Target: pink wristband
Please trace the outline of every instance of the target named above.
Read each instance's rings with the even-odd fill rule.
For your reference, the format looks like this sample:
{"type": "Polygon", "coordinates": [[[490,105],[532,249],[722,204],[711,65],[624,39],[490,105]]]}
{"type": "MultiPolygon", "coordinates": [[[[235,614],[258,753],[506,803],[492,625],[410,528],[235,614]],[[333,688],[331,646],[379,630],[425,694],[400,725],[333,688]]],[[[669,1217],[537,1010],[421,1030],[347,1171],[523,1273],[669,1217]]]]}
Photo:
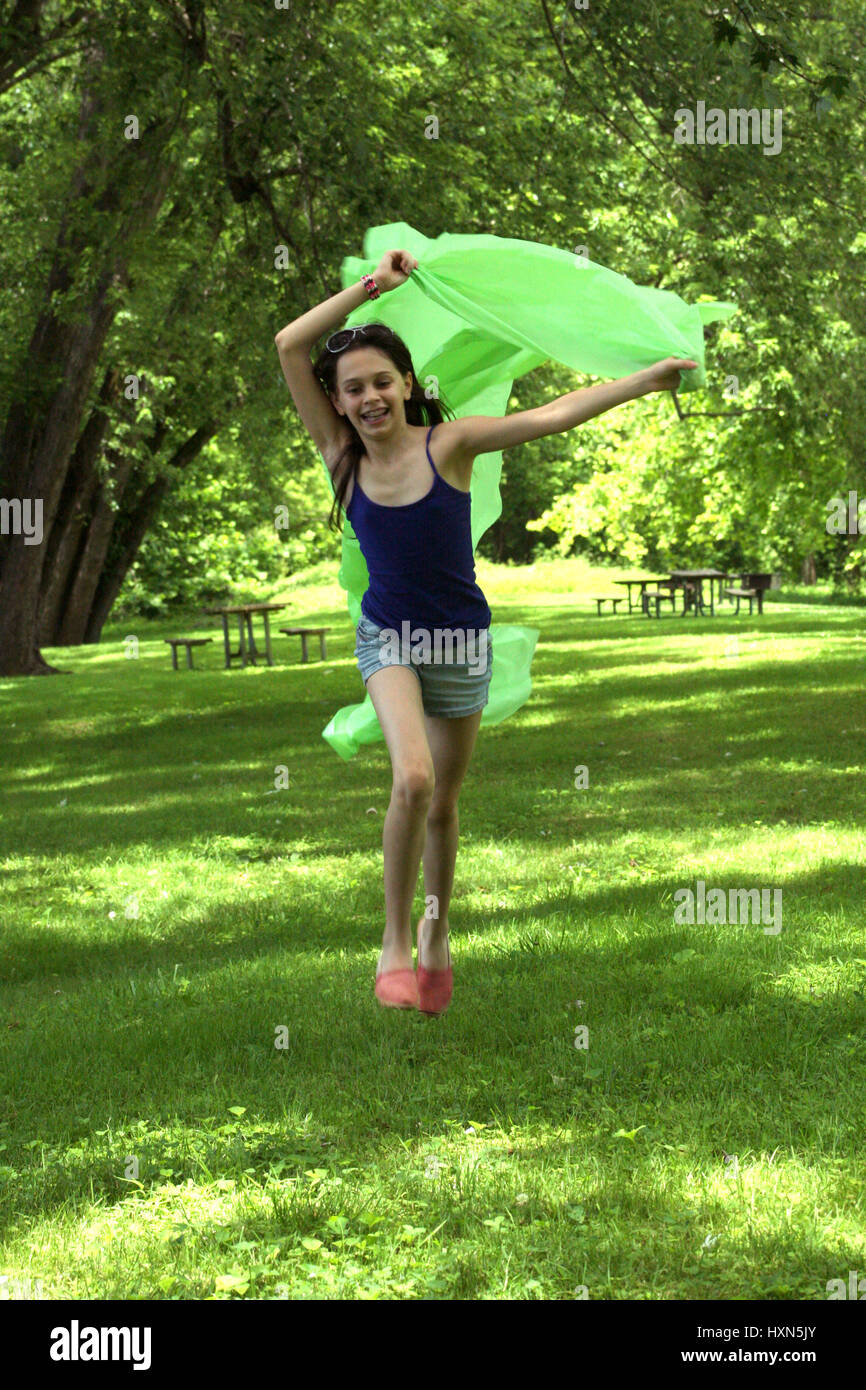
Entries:
{"type": "Polygon", "coordinates": [[[374,300],[378,298],[381,292],[371,274],[365,274],[360,278],[364,284],[370,299],[374,300]]]}

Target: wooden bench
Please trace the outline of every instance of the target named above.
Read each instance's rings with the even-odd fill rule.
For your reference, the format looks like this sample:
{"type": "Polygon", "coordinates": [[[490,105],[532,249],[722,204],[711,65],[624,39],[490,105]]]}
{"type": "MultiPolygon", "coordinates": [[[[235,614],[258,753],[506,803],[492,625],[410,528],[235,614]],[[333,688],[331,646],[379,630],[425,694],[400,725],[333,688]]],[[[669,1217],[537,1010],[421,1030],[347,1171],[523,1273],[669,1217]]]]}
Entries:
{"type": "Polygon", "coordinates": [[[770,588],[781,588],[781,577],[768,572],[747,572],[739,571],[739,586],[745,590],[753,590],[757,601],[757,609],[760,616],[763,612],[763,595],[770,588]]]}
{"type": "Polygon", "coordinates": [[[297,627],[288,627],[279,629],[282,634],[293,636],[298,634],[301,638],[302,655],[301,659],[303,663],[308,661],[307,637],[311,635],[318,635],[320,640],[320,655],[322,659],[326,659],[326,645],[325,634],[331,631],[330,627],[311,627],[307,628],[297,627]]]}
{"type": "Polygon", "coordinates": [[[669,601],[672,605],[672,612],[676,611],[675,591],[672,589],[664,590],[660,588],[653,589],[645,588],[641,595],[644,615],[650,616],[650,602],[655,602],[655,616],[660,618],[660,602],[669,601]]]}
{"type": "Polygon", "coordinates": [[[193,669],[192,650],[194,646],[204,645],[212,641],[212,638],[203,638],[193,639],[177,638],[175,639],[164,639],[165,642],[171,646],[172,663],[173,669],[178,670],[177,648],[182,645],[186,647],[187,668],[193,669]]]}
{"type": "Polygon", "coordinates": [[[598,616],[602,616],[602,605],[607,602],[611,602],[614,615],[616,615],[618,604],[624,601],[623,596],[607,597],[593,597],[597,605],[598,616]]]}
{"type": "Polygon", "coordinates": [[[736,598],[736,602],[735,616],[739,615],[740,603],[742,599],[748,598],[749,602],[749,614],[752,615],[754,602],[758,597],[758,591],[753,588],[727,588],[724,592],[727,597],[732,598],[736,598]]]}

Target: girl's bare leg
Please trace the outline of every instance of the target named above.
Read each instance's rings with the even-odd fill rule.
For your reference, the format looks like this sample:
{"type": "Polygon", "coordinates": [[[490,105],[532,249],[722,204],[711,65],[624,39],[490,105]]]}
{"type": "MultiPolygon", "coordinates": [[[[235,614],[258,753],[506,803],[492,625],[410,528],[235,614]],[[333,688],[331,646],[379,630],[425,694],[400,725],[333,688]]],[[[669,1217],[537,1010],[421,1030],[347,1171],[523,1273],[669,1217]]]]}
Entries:
{"type": "Polygon", "coordinates": [[[425,845],[423,857],[425,899],[434,899],[425,910],[426,922],[420,928],[422,963],[428,970],[443,969],[448,965],[447,937],[449,929],[448,912],[452,895],[459,833],[458,797],[472,755],[483,711],[479,711],[472,715],[456,718],[425,717],[427,737],[434,765],[435,787],[427,816],[425,845]]]}
{"type": "Polygon", "coordinates": [[[366,683],[388,747],[392,765],[392,792],[383,830],[385,909],[386,923],[377,973],[412,967],[411,914],[425,838],[427,815],[434,792],[434,766],[425,730],[420,681],[411,669],[401,666],[389,666],[375,672],[366,683]]]}

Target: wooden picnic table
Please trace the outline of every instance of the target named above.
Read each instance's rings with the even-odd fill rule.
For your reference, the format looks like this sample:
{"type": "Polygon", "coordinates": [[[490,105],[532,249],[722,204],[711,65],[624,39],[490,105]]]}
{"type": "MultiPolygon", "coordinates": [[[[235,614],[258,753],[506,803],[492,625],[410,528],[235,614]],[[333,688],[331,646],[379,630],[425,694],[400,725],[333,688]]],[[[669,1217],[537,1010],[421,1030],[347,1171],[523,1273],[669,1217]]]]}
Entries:
{"type": "Polygon", "coordinates": [[[667,576],[657,577],[636,578],[612,581],[616,585],[627,587],[628,595],[629,613],[635,608],[641,610],[643,606],[643,592],[648,585],[655,585],[666,582],[667,576]],[[633,604],[631,596],[632,585],[640,590],[640,596],[633,604]]]}
{"type": "Polygon", "coordinates": [[[248,656],[251,664],[257,664],[257,658],[261,654],[255,643],[252,624],[252,619],[255,614],[261,614],[264,624],[265,648],[267,664],[272,667],[273,661],[269,623],[269,613],[289,607],[287,603],[258,603],[260,604],[230,605],[205,609],[207,613],[220,615],[222,619],[225,653],[225,667],[230,668],[232,660],[239,658],[243,666],[247,666],[248,656]],[[235,652],[231,649],[229,635],[229,615],[238,615],[240,642],[239,648],[235,652]],[[247,624],[248,644],[245,640],[244,624],[247,624]]]}
{"type": "MultiPolygon", "coordinates": [[[[707,610],[707,605],[704,599],[703,584],[704,579],[709,580],[709,602],[708,609],[710,616],[714,616],[713,589],[713,579],[719,579],[719,596],[721,600],[722,583],[734,576],[726,572],[707,568],[705,569],[677,570],[670,573],[670,580],[694,585],[694,598],[693,609],[694,613],[703,615],[707,610]]],[[[684,605],[681,617],[688,611],[689,606],[684,593],[684,605]]]]}

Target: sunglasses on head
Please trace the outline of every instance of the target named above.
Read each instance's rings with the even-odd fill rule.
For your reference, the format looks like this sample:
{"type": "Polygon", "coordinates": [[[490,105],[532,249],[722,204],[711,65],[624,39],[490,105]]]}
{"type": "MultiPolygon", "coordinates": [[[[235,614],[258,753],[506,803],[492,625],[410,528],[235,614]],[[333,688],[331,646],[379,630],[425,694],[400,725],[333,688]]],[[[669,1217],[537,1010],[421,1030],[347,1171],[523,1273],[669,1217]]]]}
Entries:
{"type": "Polygon", "coordinates": [[[363,337],[368,325],[361,325],[361,326],[344,329],[339,331],[334,334],[327,340],[326,345],[327,349],[332,352],[338,352],[342,350],[352,342],[353,342],[356,335],[363,337]]]}

